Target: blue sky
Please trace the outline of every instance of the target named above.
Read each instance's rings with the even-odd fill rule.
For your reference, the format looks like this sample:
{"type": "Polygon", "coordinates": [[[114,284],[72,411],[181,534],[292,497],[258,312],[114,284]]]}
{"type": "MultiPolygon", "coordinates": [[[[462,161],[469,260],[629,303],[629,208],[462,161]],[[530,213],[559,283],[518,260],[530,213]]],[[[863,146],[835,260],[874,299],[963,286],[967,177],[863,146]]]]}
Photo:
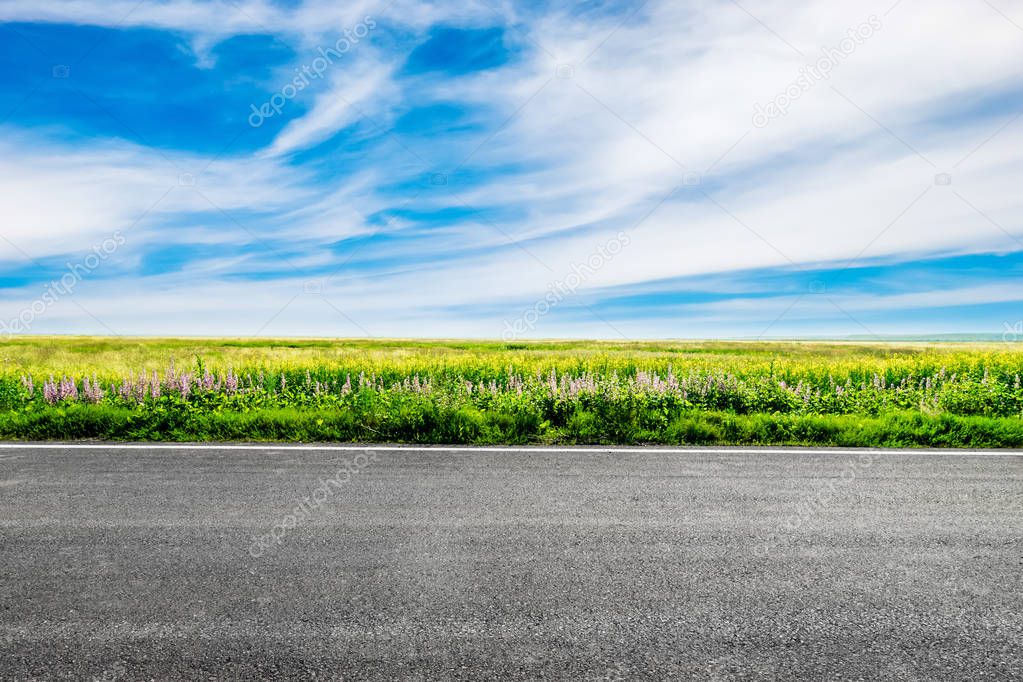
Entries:
{"type": "Polygon", "coordinates": [[[1010,0],[909,0],[859,3],[704,0],[573,3],[480,1],[260,1],[10,0],[0,3],[0,332],[197,335],[658,338],[1000,334],[1023,326],[1023,8],[1010,0]]]}

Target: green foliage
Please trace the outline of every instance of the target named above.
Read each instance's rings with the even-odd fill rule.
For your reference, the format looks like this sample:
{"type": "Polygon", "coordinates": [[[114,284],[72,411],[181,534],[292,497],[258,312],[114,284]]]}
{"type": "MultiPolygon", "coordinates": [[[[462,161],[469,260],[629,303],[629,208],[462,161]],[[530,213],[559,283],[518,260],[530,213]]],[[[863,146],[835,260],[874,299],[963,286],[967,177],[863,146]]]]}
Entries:
{"type": "Polygon", "coordinates": [[[649,428],[660,419],[648,413],[616,414],[613,420],[583,409],[572,413],[564,424],[537,421],[536,415],[481,411],[463,407],[446,411],[427,405],[386,416],[349,411],[271,408],[242,412],[191,410],[174,411],[74,404],[57,409],[0,413],[0,438],[34,440],[68,440],[91,439],[139,441],[402,442],[429,444],[551,444],[788,445],[863,447],[1023,448],[1023,421],[1016,418],[972,417],[901,412],[878,417],[847,415],[738,415],[733,413],[686,410],[670,413],[665,428],[649,428]]]}
{"type": "Polygon", "coordinates": [[[562,342],[509,344],[468,341],[199,340],[30,338],[8,340],[0,380],[0,437],[30,439],[385,441],[417,443],[551,443],[794,444],[869,446],[1019,447],[1023,411],[1023,354],[1012,345],[652,342],[620,343],[562,342]]]}

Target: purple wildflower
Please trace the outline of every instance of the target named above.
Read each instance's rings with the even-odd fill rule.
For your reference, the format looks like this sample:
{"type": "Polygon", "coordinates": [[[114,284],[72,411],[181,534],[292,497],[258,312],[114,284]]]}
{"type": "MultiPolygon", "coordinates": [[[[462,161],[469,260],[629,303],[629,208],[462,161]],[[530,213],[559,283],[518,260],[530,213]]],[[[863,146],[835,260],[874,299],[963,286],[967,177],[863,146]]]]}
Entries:
{"type": "Polygon", "coordinates": [[[238,377],[234,375],[233,370],[229,368],[224,383],[225,390],[228,395],[234,395],[238,390],[238,377]]]}
{"type": "Polygon", "coordinates": [[[51,375],[48,381],[44,381],[43,392],[44,400],[49,404],[53,405],[58,401],[59,397],[56,384],[52,375],[51,375]]]}
{"type": "Polygon", "coordinates": [[[58,388],[59,398],[62,400],[73,400],[78,398],[78,391],[76,382],[72,379],[65,376],[62,379],[58,388]]]}
{"type": "Polygon", "coordinates": [[[87,401],[94,404],[98,404],[104,396],[104,392],[98,379],[94,373],[91,382],[87,376],[83,378],[83,395],[87,401]]]}

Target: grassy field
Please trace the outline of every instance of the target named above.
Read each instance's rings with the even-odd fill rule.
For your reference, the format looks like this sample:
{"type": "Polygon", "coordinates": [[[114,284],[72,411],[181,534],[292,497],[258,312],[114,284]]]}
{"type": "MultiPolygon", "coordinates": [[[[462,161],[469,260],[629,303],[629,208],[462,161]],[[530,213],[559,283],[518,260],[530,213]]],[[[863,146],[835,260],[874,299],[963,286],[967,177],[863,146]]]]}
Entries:
{"type": "Polygon", "coordinates": [[[553,342],[508,344],[495,342],[387,340],[144,339],[76,337],[16,337],[2,344],[3,369],[0,373],[0,438],[55,439],[358,441],[437,443],[571,443],[798,444],[859,446],[1023,447],[1023,348],[1007,344],[752,342],[553,342]]]}

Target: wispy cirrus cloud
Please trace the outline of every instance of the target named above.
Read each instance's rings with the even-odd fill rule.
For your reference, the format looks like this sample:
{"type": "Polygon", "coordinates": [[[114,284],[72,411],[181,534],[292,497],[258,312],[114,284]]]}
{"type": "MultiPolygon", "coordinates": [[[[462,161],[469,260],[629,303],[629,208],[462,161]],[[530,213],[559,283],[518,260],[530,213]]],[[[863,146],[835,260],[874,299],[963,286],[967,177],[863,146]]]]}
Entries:
{"type": "MultiPolygon", "coordinates": [[[[943,293],[942,277],[934,277],[918,291],[892,293],[881,283],[846,291],[843,272],[880,263],[954,268],[952,257],[1020,252],[1022,165],[1013,151],[1023,142],[1023,32],[985,3],[930,2],[927,23],[915,20],[910,1],[860,4],[702,1],[603,4],[593,7],[466,2],[269,3],[243,2],[83,2],[2,3],[0,30],[56,47],[71,76],[55,86],[47,53],[20,62],[0,107],[7,112],[0,208],[10,217],[0,255],[9,260],[59,257],[146,216],[113,265],[74,295],[94,316],[115,318],[124,332],[160,331],[175,294],[196,304],[195,332],[332,334],[338,319],[315,314],[325,295],[372,333],[499,336],[502,326],[606,239],[624,229],[634,236],[628,251],[599,269],[576,292],[580,306],[561,305],[537,326],[536,335],[666,335],[692,324],[708,335],[771,328],[862,333],[857,317],[885,329],[917,329],[930,300],[989,306],[990,320],[959,312],[962,324],[991,327],[1018,301],[1003,294],[1009,285],[988,271],[943,293]],[[370,15],[378,27],[256,129],[245,119],[339,36],[370,15]],[[835,306],[787,289],[751,299],[737,290],[714,290],[722,276],[745,278],[764,270],[813,273],[814,282],[832,282],[835,306]],[[753,121],[758,105],[775,100],[831,50],[843,49],[841,62],[762,126],[753,121]],[[92,72],[123,58],[150,43],[153,77],[104,82],[92,72]],[[661,305],[664,285],[702,276],[712,301],[702,307],[661,305]],[[128,320],[101,299],[125,284],[153,301],[128,320]],[[161,106],[186,115],[151,121],[161,106]],[[866,23],[874,27],[869,36],[849,36],[866,23]],[[612,301],[636,298],[627,311],[612,301]]],[[[65,328],[85,319],[69,305],[47,314],[65,328]]],[[[31,287],[11,285],[3,293],[4,306],[15,308],[31,287]]]]}

